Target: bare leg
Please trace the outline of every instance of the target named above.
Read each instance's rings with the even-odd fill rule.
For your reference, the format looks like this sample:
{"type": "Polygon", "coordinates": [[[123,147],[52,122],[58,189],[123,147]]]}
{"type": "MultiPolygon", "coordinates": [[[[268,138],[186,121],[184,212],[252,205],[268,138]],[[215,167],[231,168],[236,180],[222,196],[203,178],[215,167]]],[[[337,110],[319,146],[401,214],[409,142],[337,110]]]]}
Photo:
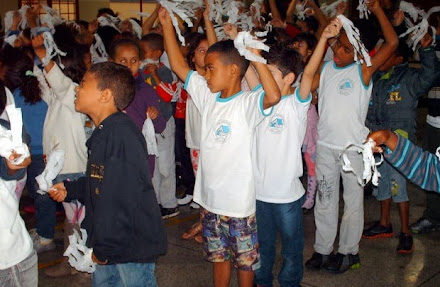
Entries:
{"type": "Polygon", "coordinates": [[[388,227],[390,224],[390,212],[391,202],[391,198],[390,198],[382,201],[380,201],[381,207],[381,215],[380,224],[383,226],[388,227]]]}
{"type": "Polygon", "coordinates": [[[237,270],[237,274],[239,286],[242,287],[251,287],[253,286],[254,276],[254,272],[252,271],[237,270]]]}
{"type": "Polygon", "coordinates": [[[405,201],[407,202],[402,202],[398,203],[399,212],[401,223],[401,231],[404,233],[409,233],[409,201],[405,201]]]}
{"type": "Polygon", "coordinates": [[[214,279],[214,287],[228,287],[230,283],[231,271],[231,263],[230,261],[227,261],[223,262],[217,262],[213,263],[214,279]]]}

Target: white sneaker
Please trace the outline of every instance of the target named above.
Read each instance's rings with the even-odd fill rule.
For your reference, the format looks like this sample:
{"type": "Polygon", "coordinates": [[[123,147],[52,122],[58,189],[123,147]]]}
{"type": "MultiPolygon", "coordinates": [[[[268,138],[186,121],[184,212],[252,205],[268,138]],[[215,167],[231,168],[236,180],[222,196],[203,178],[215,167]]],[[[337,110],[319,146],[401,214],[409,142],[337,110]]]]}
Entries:
{"type": "Polygon", "coordinates": [[[177,200],[178,204],[181,205],[186,205],[190,203],[192,201],[193,197],[194,196],[190,195],[187,194],[186,196],[182,198],[177,200]]]}
{"type": "Polygon", "coordinates": [[[53,239],[49,239],[39,236],[35,229],[30,229],[29,233],[33,242],[34,249],[36,250],[37,254],[39,254],[48,251],[54,250],[56,247],[55,243],[53,239]]]}
{"type": "Polygon", "coordinates": [[[192,202],[191,201],[190,208],[197,209],[201,208],[200,207],[200,205],[196,204],[198,203],[192,202]]]}

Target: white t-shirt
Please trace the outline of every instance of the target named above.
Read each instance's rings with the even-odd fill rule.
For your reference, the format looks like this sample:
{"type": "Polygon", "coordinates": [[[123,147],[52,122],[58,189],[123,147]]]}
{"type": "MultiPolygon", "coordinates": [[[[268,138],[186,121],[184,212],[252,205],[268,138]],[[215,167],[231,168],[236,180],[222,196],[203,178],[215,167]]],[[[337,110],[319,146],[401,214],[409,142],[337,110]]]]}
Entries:
{"type": "Polygon", "coordinates": [[[255,128],[264,118],[268,111],[263,111],[264,91],[260,89],[256,91],[246,92],[240,92],[229,98],[220,98],[220,93],[212,93],[209,89],[204,78],[192,70],[188,75],[184,87],[191,96],[195,105],[201,113],[201,125],[200,158],[194,191],[194,201],[209,211],[221,215],[242,218],[255,213],[256,200],[255,195],[255,187],[251,156],[252,144],[255,128]]]}
{"type": "Polygon", "coordinates": [[[186,146],[191,149],[200,149],[200,145],[201,123],[201,116],[199,111],[193,102],[190,93],[188,96],[186,103],[186,111],[185,128],[186,146]]]}
{"type": "MultiPolygon", "coordinates": [[[[15,105],[14,97],[9,89],[5,87],[6,95],[6,102],[5,107],[9,105],[15,105]]],[[[9,121],[9,118],[7,114],[6,109],[0,114],[0,119],[3,119],[9,121]]]]}
{"type": "Polygon", "coordinates": [[[369,86],[364,85],[362,77],[361,64],[354,63],[343,68],[338,68],[333,61],[325,63],[321,73],[318,94],[320,95],[318,101],[319,112],[318,133],[318,144],[335,149],[344,149],[349,142],[354,143],[362,143],[370,131],[365,125],[369,102],[372,90],[372,85],[371,80],[369,86]]]}
{"type": "Polygon", "coordinates": [[[287,203],[295,201],[302,197],[305,191],[299,178],[303,173],[301,149],[305,134],[307,122],[307,113],[311,100],[311,95],[304,101],[299,94],[299,88],[296,88],[294,94],[282,97],[281,101],[275,106],[272,114],[264,119],[262,123],[257,126],[255,136],[255,147],[253,150],[253,165],[256,184],[256,198],[261,201],[273,203],[287,203]]]}

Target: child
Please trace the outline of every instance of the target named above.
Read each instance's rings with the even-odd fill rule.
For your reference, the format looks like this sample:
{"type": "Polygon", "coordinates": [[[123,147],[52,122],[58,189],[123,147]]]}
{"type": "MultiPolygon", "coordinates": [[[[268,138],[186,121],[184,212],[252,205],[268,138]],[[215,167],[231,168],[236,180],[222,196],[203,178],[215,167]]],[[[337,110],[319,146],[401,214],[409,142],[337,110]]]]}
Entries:
{"type": "Polygon", "coordinates": [[[126,67],[110,62],[96,64],[89,69],[76,91],[75,109],[90,116],[96,128],[87,144],[89,152],[86,176],[74,181],[66,181],[55,184],[49,193],[55,201],[68,201],[77,199],[85,204],[87,211],[83,226],[88,232],[87,246],[93,249],[92,260],[98,264],[92,278],[93,286],[134,286],[141,283],[147,286],[157,286],[154,271],[156,258],[166,252],[166,236],[149,174],[145,139],[131,119],[121,111],[132,101],[135,91],[135,81],[131,73],[126,67]]]}
{"type": "MultiPolygon", "coordinates": [[[[30,195],[34,200],[36,223],[36,230],[38,234],[45,238],[53,238],[53,226],[50,224],[51,218],[55,215],[50,213],[50,209],[45,208],[45,198],[36,192],[39,188],[35,178],[44,171],[45,165],[43,155],[43,127],[48,107],[41,97],[41,93],[38,80],[32,72],[34,64],[32,60],[23,52],[18,49],[7,46],[0,53],[0,61],[2,65],[2,73],[0,73],[0,77],[5,83],[8,88],[13,91],[15,106],[22,109],[23,123],[24,126],[31,137],[30,150],[32,161],[27,170],[27,189],[30,195]]],[[[55,244],[52,240],[48,245],[38,244],[34,245],[38,254],[39,253],[55,249],[55,244]]]]}
{"type": "Polygon", "coordinates": [[[278,230],[281,234],[283,265],[277,279],[281,286],[300,286],[303,274],[303,258],[302,254],[304,243],[303,236],[301,198],[305,191],[299,178],[303,172],[301,156],[301,146],[305,135],[307,114],[311,99],[310,92],[314,75],[320,64],[326,47],[326,40],[337,35],[342,25],[338,19],[329,25],[324,31],[317,47],[303,73],[300,86],[296,88],[291,88],[296,76],[300,73],[302,65],[301,56],[294,50],[276,47],[271,47],[270,52],[265,54],[269,68],[283,96],[281,101],[274,108],[273,114],[265,118],[261,124],[256,128],[253,161],[257,195],[256,212],[261,261],[261,268],[255,271],[255,281],[258,286],[272,286],[273,277],[272,271],[276,253],[275,248],[278,230]],[[269,154],[268,149],[272,150],[269,154]]]}
{"type": "MultiPolygon", "coordinates": [[[[380,6],[379,1],[370,1],[366,2],[371,12],[377,17],[383,32],[385,42],[377,54],[371,58],[371,66],[354,62],[354,49],[345,32],[329,43],[334,52],[333,61],[326,63],[319,74],[315,75],[314,86],[319,86],[319,109],[318,136],[316,155],[316,173],[318,181],[318,192],[314,210],[316,229],[314,253],[311,259],[306,262],[306,267],[313,269],[319,269],[323,268],[331,272],[338,273],[344,272],[351,268],[358,268],[360,264],[358,252],[364,218],[363,209],[363,188],[358,182],[356,174],[342,171],[342,165],[340,155],[342,151],[349,142],[362,143],[369,132],[365,125],[365,120],[372,88],[371,81],[371,76],[391,55],[399,42],[392,26],[380,6]],[[338,226],[339,202],[339,190],[340,176],[342,176],[344,189],[343,194],[345,204],[340,229],[339,249],[336,255],[332,254],[338,226]]],[[[361,175],[363,171],[362,156],[355,150],[344,151],[356,173],[361,175]]]]}
{"type": "Polygon", "coordinates": [[[386,160],[402,173],[407,178],[422,188],[428,191],[432,191],[438,193],[440,192],[440,181],[438,175],[440,172],[440,162],[438,157],[434,154],[424,150],[420,147],[416,146],[410,141],[401,135],[389,130],[379,130],[371,133],[367,138],[374,140],[376,144],[376,146],[373,151],[383,153],[386,160]],[[385,152],[380,145],[384,145],[388,148],[385,152]]]}
{"type": "MultiPolygon", "coordinates": [[[[367,120],[370,130],[390,129],[413,141],[415,140],[416,124],[416,109],[419,98],[425,94],[440,75],[440,64],[436,57],[434,47],[430,47],[433,38],[428,34],[421,41],[420,53],[422,69],[409,68],[407,62],[411,51],[405,41],[400,41],[398,49],[393,54],[379,69],[373,76],[374,85],[367,120]]],[[[401,232],[399,236],[399,243],[396,250],[398,253],[405,254],[413,252],[414,248],[413,239],[409,231],[409,201],[406,188],[406,180],[404,176],[390,165],[386,160],[378,168],[381,175],[377,188],[373,188],[373,193],[380,202],[381,219],[363,231],[363,238],[393,237],[393,232],[390,220],[390,213],[391,201],[397,203],[401,222],[401,232]]]]}
{"type": "MultiPolygon", "coordinates": [[[[10,161],[19,156],[15,153],[7,159],[0,156],[0,239],[2,243],[0,246],[0,286],[18,286],[34,287],[38,286],[38,260],[36,251],[34,250],[32,240],[29,235],[24,222],[20,215],[19,208],[19,197],[16,193],[17,180],[26,175],[26,168],[31,162],[31,157],[26,158],[21,164],[15,165],[10,161]]],[[[7,100],[5,87],[2,81],[0,81],[0,115],[4,112],[7,100]]],[[[4,119],[0,119],[0,129],[9,129],[10,123],[4,119]]],[[[24,141],[29,143],[29,137],[23,136],[24,141]]]]}
{"type": "MultiPolygon", "coordinates": [[[[160,203],[162,207],[162,214],[163,218],[169,218],[179,215],[179,210],[176,195],[176,184],[175,145],[175,124],[173,116],[173,110],[170,102],[172,98],[163,96],[167,93],[159,93],[161,100],[159,103],[159,110],[166,121],[166,126],[162,133],[156,132],[156,136],[159,155],[156,161],[154,175],[152,181],[160,203]]],[[[173,78],[170,70],[159,60],[164,51],[163,37],[159,34],[151,33],[144,36],[140,41],[140,45],[142,49],[145,63],[147,63],[144,69],[143,76],[146,82],[156,88],[162,83],[173,83],[173,78]]]]}
{"type": "MultiPolygon", "coordinates": [[[[136,86],[135,96],[133,100],[125,109],[126,114],[133,120],[138,128],[142,131],[143,124],[147,117],[149,115],[153,122],[156,133],[160,133],[164,130],[166,122],[163,116],[158,114],[159,104],[160,98],[154,89],[149,85],[144,82],[143,78],[139,75],[140,59],[140,48],[134,40],[126,38],[122,38],[112,43],[109,52],[110,60],[114,62],[125,66],[129,68],[135,80],[136,86]]],[[[153,176],[155,163],[155,155],[149,155],[148,157],[150,169],[150,175],[153,176]]]]}
{"type": "Polygon", "coordinates": [[[251,147],[254,129],[271,110],[266,110],[280,101],[280,92],[276,83],[266,65],[259,63],[254,63],[261,79],[265,91],[242,92],[240,84],[249,64],[236,50],[231,40],[218,42],[209,48],[205,57],[206,74],[202,77],[189,68],[179,49],[169,14],[165,9],[161,8],[159,16],[164,32],[164,36],[172,69],[181,80],[186,79],[185,88],[191,96],[194,103],[201,113],[202,120],[200,150],[200,160],[196,178],[194,200],[205,209],[203,221],[203,235],[204,257],[213,263],[215,286],[228,286],[230,279],[232,262],[237,269],[239,286],[252,286],[255,269],[260,265],[257,248],[258,244],[255,216],[255,199],[254,178],[252,170],[251,147]]]}
{"type": "Polygon", "coordinates": [[[290,47],[294,49],[302,56],[302,60],[304,64],[304,65],[308,63],[308,61],[312,54],[317,44],[317,40],[315,35],[308,33],[301,33],[297,35],[291,40],[291,42],[290,47]]]}

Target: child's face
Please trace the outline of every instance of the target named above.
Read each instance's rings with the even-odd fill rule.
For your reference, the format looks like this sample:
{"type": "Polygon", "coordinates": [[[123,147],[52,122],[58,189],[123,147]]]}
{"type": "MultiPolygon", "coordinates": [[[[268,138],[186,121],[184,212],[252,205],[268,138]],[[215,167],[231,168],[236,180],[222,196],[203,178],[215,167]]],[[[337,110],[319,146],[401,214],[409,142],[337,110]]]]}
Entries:
{"type": "Polygon", "coordinates": [[[119,46],[116,50],[114,62],[120,64],[129,68],[133,76],[134,76],[138,73],[140,66],[139,52],[136,48],[130,45],[122,45],[124,46],[119,46]]]}
{"type": "Polygon", "coordinates": [[[306,42],[302,40],[303,41],[297,41],[292,44],[292,48],[294,49],[302,56],[303,62],[306,62],[308,58],[311,54],[312,52],[309,48],[306,42]]]}
{"type": "Polygon", "coordinates": [[[205,61],[206,51],[208,50],[209,46],[207,40],[202,40],[196,49],[192,61],[193,61],[195,65],[197,70],[204,70],[205,66],[205,61]]]}
{"type": "Polygon", "coordinates": [[[230,69],[232,65],[227,65],[222,62],[218,53],[213,52],[206,54],[205,59],[205,70],[206,72],[204,76],[207,82],[208,87],[212,93],[219,92],[225,90],[228,86],[229,82],[228,77],[231,73],[230,69]]]}
{"type": "Polygon", "coordinates": [[[147,42],[141,41],[140,43],[141,51],[142,49],[144,59],[160,60],[159,59],[162,54],[162,51],[152,49],[148,43],[147,42]]]}
{"type": "Polygon", "coordinates": [[[334,53],[334,55],[333,59],[337,67],[344,67],[353,63],[354,61],[354,49],[350,42],[349,41],[346,34],[345,33],[341,33],[339,37],[335,38],[331,38],[329,41],[329,44],[332,49],[334,53]]]}
{"type": "Polygon", "coordinates": [[[75,90],[76,93],[74,102],[76,111],[79,112],[90,115],[90,111],[98,105],[100,96],[102,92],[98,88],[98,83],[96,77],[91,72],[86,72],[79,86],[76,87],[75,90]]]}

